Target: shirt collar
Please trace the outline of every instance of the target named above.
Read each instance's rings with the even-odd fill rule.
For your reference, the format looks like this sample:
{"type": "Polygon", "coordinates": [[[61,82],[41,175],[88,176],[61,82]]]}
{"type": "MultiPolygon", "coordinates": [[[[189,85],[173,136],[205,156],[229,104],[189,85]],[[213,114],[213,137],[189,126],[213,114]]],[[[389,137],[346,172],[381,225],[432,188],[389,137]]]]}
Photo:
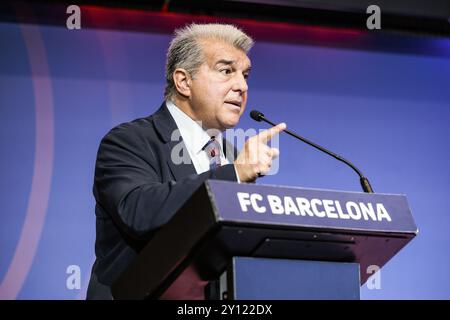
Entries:
{"type": "Polygon", "coordinates": [[[223,148],[222,133],[218,130],[204,130],[200,122],[195,121],[180,109],[171,101],[167,99],[166,104],[168,109],[175,121],[180,132],[182,138],[186,146],[189,150],[195,154],[199,154],[202,150],[206,143],[210,140],[212,136],[215,136],[215,139],[219,142],[220,146],[221,153],[223,156],[223,148]]]}

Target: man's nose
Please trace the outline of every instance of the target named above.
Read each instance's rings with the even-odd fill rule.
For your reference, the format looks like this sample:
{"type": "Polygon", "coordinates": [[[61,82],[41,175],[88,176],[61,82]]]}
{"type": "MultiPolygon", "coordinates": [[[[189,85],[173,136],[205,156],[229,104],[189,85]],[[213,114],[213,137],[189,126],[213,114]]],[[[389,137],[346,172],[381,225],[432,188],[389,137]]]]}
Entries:
{"type": "Polygon", "coordinates": [[[247,81],[243,74],[241,73],[236,73],[235,81],[234,82],[233,87],[233,91],[240,91],[243,93],[249,90],[248,89],[247,81]]]}

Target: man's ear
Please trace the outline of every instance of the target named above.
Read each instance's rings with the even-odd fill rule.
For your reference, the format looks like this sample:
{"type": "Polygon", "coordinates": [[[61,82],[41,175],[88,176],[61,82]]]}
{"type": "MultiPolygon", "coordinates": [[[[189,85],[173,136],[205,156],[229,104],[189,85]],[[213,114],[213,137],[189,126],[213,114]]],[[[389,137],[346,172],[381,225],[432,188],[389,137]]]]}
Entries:
{"type": "Polygon", "coordinates": [[[173,74],[173,78],[174,84],[178,93],[183,96],[189,98],[191,94],[191,78],[189,74],[185,69],[181,68],[177,68],[174,72],[173,74]]]}

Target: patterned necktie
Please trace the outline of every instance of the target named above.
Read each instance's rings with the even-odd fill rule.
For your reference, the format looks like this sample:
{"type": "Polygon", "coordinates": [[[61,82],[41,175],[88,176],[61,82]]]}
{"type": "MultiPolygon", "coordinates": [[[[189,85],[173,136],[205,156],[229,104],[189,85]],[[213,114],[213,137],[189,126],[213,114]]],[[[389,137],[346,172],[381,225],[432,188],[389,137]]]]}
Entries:
{"type": "Polygon", "coordinates": [[[221,166],[220,151],[220,143],[216,140],[214,136],[212,136],[210,140],[208,142],[202,149],[207,153],[210,163],[210,170],[213,170],[221,166]]]}

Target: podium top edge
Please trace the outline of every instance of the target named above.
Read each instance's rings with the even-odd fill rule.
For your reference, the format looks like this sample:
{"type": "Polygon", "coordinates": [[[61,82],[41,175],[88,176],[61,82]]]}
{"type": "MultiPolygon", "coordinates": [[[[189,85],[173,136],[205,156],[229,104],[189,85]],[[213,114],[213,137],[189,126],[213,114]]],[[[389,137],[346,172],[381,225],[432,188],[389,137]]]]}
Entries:
{"type": "Polygon", "coordinates": [[[319,191],[334,192],[338,193],[359,194],[371,195],[398,196],[406,197],[406,194],[384,193],[375,192],[373,193],[368,193],[361,191],[353,191],[334,189],[312,188],[302,187],[290,185],[271,184],[253,183],[243,183],[221,180],[217,180],[209,179],[204,182],[209,184],[210,182],[214,183],[233,184],[238,184],[254,186],[273,187],[288,189],[306,190],[319,191]]]}

